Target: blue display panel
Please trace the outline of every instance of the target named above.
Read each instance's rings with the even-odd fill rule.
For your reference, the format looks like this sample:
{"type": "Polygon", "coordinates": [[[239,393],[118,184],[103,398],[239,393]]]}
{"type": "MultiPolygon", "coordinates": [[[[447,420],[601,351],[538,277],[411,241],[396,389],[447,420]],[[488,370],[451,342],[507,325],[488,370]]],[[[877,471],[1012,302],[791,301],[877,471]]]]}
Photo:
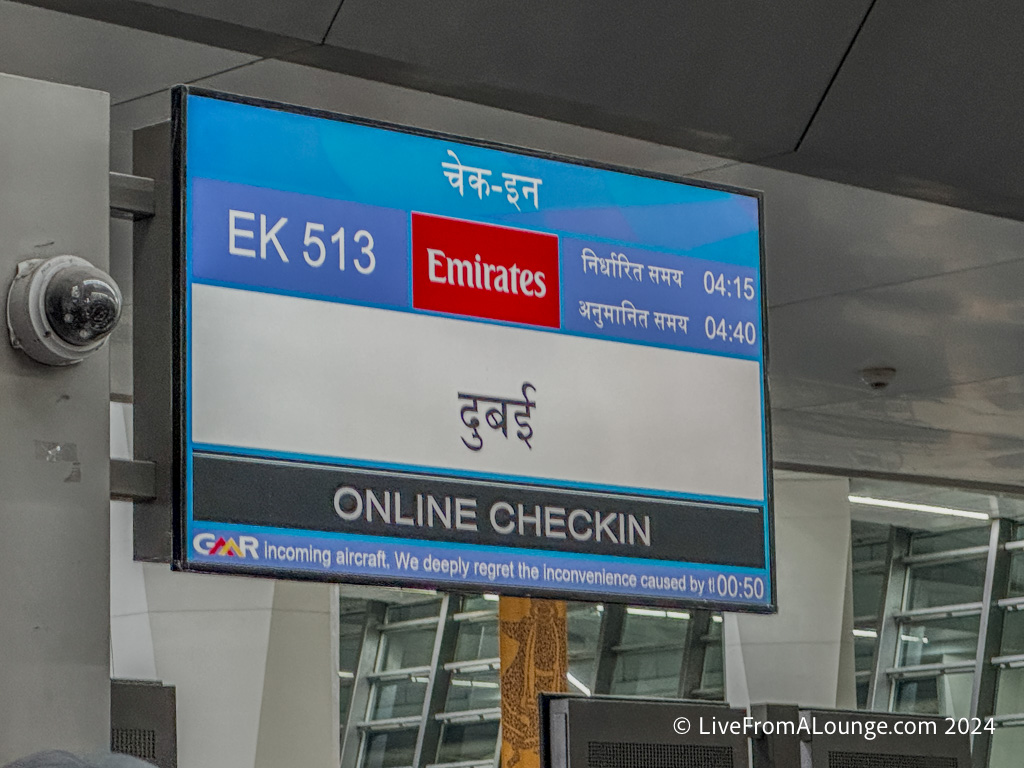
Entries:
{"type": "Polygon", "coordinates": [[[774,610],[770,456],[765,379],[765,342],[760,198],[756,193],[700,185],[375,123],[195,90],[176,90],[180,360],[179,494],[175,562],[182,569],[302,578],[759,611],[774,610]]]}

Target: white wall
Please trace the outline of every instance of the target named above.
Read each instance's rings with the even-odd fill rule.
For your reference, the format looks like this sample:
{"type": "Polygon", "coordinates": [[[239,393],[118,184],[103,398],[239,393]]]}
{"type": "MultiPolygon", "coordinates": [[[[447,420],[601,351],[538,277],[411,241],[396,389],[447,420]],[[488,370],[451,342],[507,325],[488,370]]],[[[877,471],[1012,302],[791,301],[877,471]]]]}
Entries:
{"type": "MultiPolygon", "coordinates": [[[[291,764],[305,768],[336,768],[339,760],[337,683],[336,588],[328,585],[280,582],[252,578],[174,573],[167,566],[132,562],[131,504],[111,503],[111,678],[156,679],[177,689],[178,768],[274,768],[291,764]]],[[[113,403],[111,417],[113,457],[130,456],[131,425],[129,408],[113,403]]]]}
{"type": "Polygon", "coordinates": [[[789,703],[812,707],[855,708],[854,659],[852,649],[852,620],[849,493],[847,480],[777,472],[775,479],[775,519],[778,603],[780,612],[772,616],[725,614],[724,637],[727,699],[731,705],[743,707],[753,703],[789,703]]]}
{"type": "MultiPolygon", "coordinates": [[[[104,349],[75,366],[53,367],[36,363],[10,345],[4,316],[0,333],[0,765],[36,751],[51,749],[93,751],[109,746],[108,621],[108,565],[109,454],[106,406],[109,396],[109,357],[104,349]]],[[[18,262],[73,253],[102,268],[107,267],[109,200],[108,170],[109,97],[104,93],[0,74],[0,305],[4,306],[18,262]]]]}

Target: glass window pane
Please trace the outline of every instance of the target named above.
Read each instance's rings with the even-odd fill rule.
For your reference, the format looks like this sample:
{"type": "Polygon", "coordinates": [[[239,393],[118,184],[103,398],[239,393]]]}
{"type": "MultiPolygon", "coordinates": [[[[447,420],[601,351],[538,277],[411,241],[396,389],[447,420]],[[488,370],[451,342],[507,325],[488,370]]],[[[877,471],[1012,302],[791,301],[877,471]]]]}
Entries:
{"type": "Polygon", "coordinates": [[[575,679],[575,683],[570,678],[568,689],[570,693],[592,693],[591,688],[594,671],[594,661],[593,657],[587,657],[583,658],[569,658],[569,674],[575,679]]]}
{"type": "Polygon", "coordinates": [[[499,603],[496,595],[469,595],[464,598],[461,609],[464,612],[487,610],[497,612],[499,603]]]}
{"type": "Polygon", "coordinates": [[[340,722],[343,728],[347,720],[350,708],[352,695],[354,687],[354,681],[343,679],[339,681],[339,710],[340,722]]]}
{"type": "Polygon", "coordinates": [[[343,617],[339,625],[339,670],[350,672],[355,672],[358,662],[361,649],[364,629],[365,614],[359,614],[357,621],[354,617],[343,617]]]}
{"type": "Polygon", "coordinates": [[[989,544],[990,528],[986,525],[934,534],[916,534],[912,537],[910,550],[912,554],[920,554],[946,551],[989,544]]]}
{"type": "Polygon", "coordinates": [[[1019,714],[1024,713],[1024,668],[1014,668],[1012,669],[1001,669],[998,673],[998,682],[995,715],[1019,714]]]}
{"type": "Polygon", "coordinates": [[[653,651],[640,651],[622,652],[617,655],[610,693],[618,695],[637,695],[667,697],[677,697],[683,652],[681,648],[653,651]]]}
{"type": "Polygon", "coordinates": [[[908,570],[909,588],[907,608],[914,609],[978,602],[982,600],[986,565],[986,558],[982,558],[931,565],[912,566],[908,570]]]}
{"type": "Polygon", "coordinates": [[[854,564],[865,562],[884,562],[886,559],[888,546],[886,541],[867,543],[852,545],[852,559],[854,564]]]}
{"type": "Polygon", "coordinates": [[[438,750],[437,763],[452,763],[493,758],[496,751],[499,726],[498,720],[480,723],[459,724],[449,723],[444,725],[438,750]]]}
{"type": "Polygon", "coordinates": [[[441,600],[431,600],[425,602],[409,604],[395,604],[389,605],[386,611],[386,622],[390,623],[438,616],[440,611],[441,600]]]}
{"type": "Polygon", "coordinates": [[[854,615],[858,617],[877,616],[881,605],[882,591],[885,581],[885,574],[880,571],[872,571],[868,572],[853,572],[853,593],[854,615]]]}
{"type": "MultiPolygon", "coordinates": [[[[1008,592],[1008,597],[1019,597],[1024,596],[1024,552],[1014,552],[1010,560],[1010,576],[1008,592]]],[[[1024,531],[1024,525],[1020,528],[1024,531]]]]}
{"type": "Polygon", "coordinates": [[[412,765],[418,733],[416,729],[367,734],[367,743],[363,763],[363,768],[396,768],[412,765]]]}
{"type": "Polygon", "coordinates": [[[1024,612],[1018,611],[1006,611],[1004,615],[1000,655],[1013,655],[1024,654],[1024,612]]]}
{"type": "Polygon", "coordinates": [[[499,657],[498,626],[497,619],[487,621],[463,621],[459,623],[454,660],[459,661],[488,658],[499,657]]]}
{"type": "Polygon", "coordinates": [[[721,614],[713,614],[709,626],[703,667],[700,688],[708,692],[716,692],[721,691],[721,695],[714,697],[724,699],[724,656],[722,642],[723,624],[721,614]]]}
{"type": "Polygon", "coordinates": [[[962,617],[937,619],[909,624],[901,625],[898,659],[898,666],[911,666],[924,664],[945,663],[974,659],[976,655],[980,620],[979,616],[962,617]]]}
{"type": "Polygon", "coordinates": [[[340,722],[344,725],[348,717],[354,683],[354,678],[359,659],[367,616],[366,601],[342,597],[339,602],[339,653],[338,660],[339,682],[339,710],[340,722]]]}
{"type": "Polygon", "coordinates": [[[720,692],[721,695],[713,697],[724,699],[724,661],[721,641],[709,642],[706,648],[700,687],[707,692],[720,692]]]}
{"type": "Polygon", "coordinates": [[[450,680],[444,710],[448,712],[485,709],[500,706],[500,697],[499,674],[497,670],[490,670],[481,672],[469,673],[452,673],[450,680]]]}
{"type": "Polygon", "coordinates": [[[627,607],[620,646],[635,646],[642,645],[655,646],[676,645],[683,648],[688,625],[689,612],[680,611],[627,607]]]}
{"type": "Polygon", "coordinates": [[[1004,727],[996,729],[992,739],[989,768],[1020,768],[1021,762],[1021,756],[1024,752],[1024,727],[1004,727]]]}
{"type": "Polygon", "coordinates": [[[374,684],[373,703],[370,720],[377,720],[420,715],[422,711],[428,680],[427,676],[415,676],[409,679],[378,682],[374,684]]]}
{"type": "Polygon", "coordinates": [[[872,670],[874,653],[877,642],[877,638],[873,637],[868,637],[854,636],[855,662],[855,670],[859,672],[872,670]]]}
{"type": "Polygon", "coordinates": [[[570,655],[582,653],[595,654],[596,650],[603,612],[603,606],[591,604],[568,603],[567,608],[568,642],[568,651],[570,655]]]}
{"type": "Polygon", "coordinates": [[[965,717],[969,715],[973,678],[973,673],[941,675],[922,679],[896,681],[894,712],[924,714],[954,717],[965,717]]]}
{"type": "Polygon", "coordinates": [[[869,680],[860,680],[856,684],[857,708],[862,710],[867,709],[868,704],[869,684],[869,680]]]}
{"type": "Polygon", "coordinates": [[[381,646],[377,667],[378,672],[414,667],[425,666],[431,663],[436,631],[436,627],[430,626],[404,630],[383,632],[380,640],[381,646]]]}

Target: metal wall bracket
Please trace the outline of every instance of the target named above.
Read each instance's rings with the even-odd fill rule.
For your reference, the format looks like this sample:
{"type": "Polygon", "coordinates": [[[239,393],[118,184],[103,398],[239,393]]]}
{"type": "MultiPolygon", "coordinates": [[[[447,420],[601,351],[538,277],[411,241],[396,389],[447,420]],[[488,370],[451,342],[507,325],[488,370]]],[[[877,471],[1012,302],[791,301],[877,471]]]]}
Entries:
{"type": "Polygon", "coordinates": [[[114,218],[137,221],[155,216],[154,179],[114,172],[110,172],[110,215],[114,218]]]}
{"type": "Polygon", "coordinates": [[[110,463],[110,494],[112,500],[133,501],[148,501],[156,498],[156,466],[153,462],[145,461],[117,459],[112,459],[110,463]]]}

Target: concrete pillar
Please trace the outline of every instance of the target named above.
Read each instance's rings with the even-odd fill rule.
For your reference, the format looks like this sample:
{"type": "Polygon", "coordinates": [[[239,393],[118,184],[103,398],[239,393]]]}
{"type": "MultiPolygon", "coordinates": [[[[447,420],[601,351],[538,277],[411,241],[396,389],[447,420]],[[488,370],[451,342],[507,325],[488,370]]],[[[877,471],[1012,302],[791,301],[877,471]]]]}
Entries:
{"type": "Polygon", "coordinates": [[[165,566],[145,564],[144,572],[157,678],[177,688],[179,768],[205,768],[216,753],[219,768],[264,768],[298,764],[306,768],[336,768],[339,760],[337,657],[335,589],[327,585],[282,582],[244,577],[171,573],[165,566]]]}
{"type": "Polygon", "coordinates": [[[157,678],[176,687],[179,768],[200,768],[210,764],[211,754],[220,768],[254,768],[256,757],[274,591],[273,581],[241,577],[213,576],[172,573],[167,566],[145,564],[145,583],[157,678]]]}
{"type": "Polygon", "coordinates": [[[340,750],[340,735],[338,685],[338,637],[334,619],[337,615],[337,588],[327,585],[283,582],[275,583],[264,680],[255,768],[276,768],[289,765],[299,765],[310,768],[338,768],[340,750]]]}
{"type": "Polygon", "coordinates": [[[778,473],[775,480],[775,524],[779,613],[773,616],[725,614],[724,635],[727,699],[732,706],[746,706],[752,703],[791,703],[805,706],[856,708],[852,643],[852,620],[849,493],[846,479],[778,473]]]}
{"type": "MultiPolygon", "coordinates": [[[[40,749],[62,749],[82,753],[109,749],[109,359],[104,349],[78,365],[62,368],[41,366],[10,346],[5,327],[0,338],[0,765],[40,749]]],[[[109,97],[105,93],[0,75],[0,301],[5,302],[16,264],[25,258],[74,254],[106,270],[108,263],[109,201],[108,161],[109,97]]]]}
{"type": "Polygon", "coordinates": [[[131,506],[114,503],[112,574],[112,667],[114,676],[160,680],[177,688],[178,768],[205,768],[216,753],[218,768],[272,768],[292,764],[310,768],[336,768],[339,761],[338,657],[336,588],[329,585],[284,582],[242,577],[172,573],[167,566],[131,562],[131,506]]]}

